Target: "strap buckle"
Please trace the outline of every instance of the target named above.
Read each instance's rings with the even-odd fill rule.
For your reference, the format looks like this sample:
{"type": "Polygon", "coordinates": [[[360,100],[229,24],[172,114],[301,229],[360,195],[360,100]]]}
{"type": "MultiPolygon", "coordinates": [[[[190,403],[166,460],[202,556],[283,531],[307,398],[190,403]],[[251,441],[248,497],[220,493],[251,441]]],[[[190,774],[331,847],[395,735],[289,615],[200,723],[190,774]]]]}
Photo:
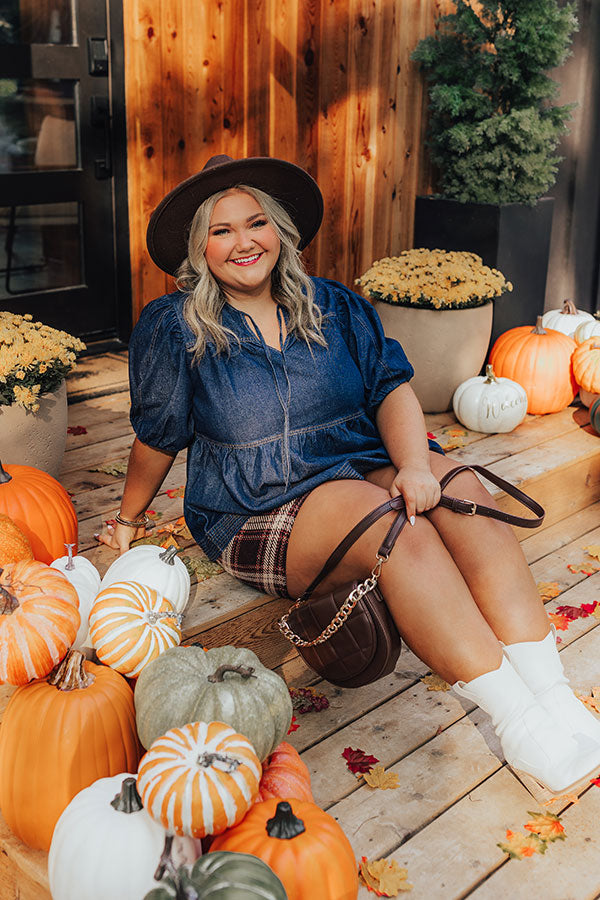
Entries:
{"type": "Polygon", "coordinates": [[[471,508],[469,510],[461,509],[460,512],[465,515],[474,516],[477,511],[477,504],[471,500],[463,499],[460,501],[464,504],[470,504],[471,508]]]}

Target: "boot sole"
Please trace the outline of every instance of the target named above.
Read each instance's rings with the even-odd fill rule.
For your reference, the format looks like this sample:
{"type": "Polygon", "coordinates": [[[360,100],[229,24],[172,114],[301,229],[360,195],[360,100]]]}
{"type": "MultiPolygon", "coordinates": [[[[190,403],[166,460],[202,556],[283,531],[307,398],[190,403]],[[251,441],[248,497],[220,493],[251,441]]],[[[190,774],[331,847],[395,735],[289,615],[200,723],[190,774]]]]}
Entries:
{"type": "Polygon", "coordinates": [[[589,773],[570,785],[558,790],[551,789],[548,785],[544,784],[539,778],[529,773],[511,766],[507,764],[517,775],[526,777],[533,780],[539,787],[548,792],[554,797],[560,797],[569,794],[578,794],[591,785],[591,780],[599,766],[594,767],[589,773]]]}

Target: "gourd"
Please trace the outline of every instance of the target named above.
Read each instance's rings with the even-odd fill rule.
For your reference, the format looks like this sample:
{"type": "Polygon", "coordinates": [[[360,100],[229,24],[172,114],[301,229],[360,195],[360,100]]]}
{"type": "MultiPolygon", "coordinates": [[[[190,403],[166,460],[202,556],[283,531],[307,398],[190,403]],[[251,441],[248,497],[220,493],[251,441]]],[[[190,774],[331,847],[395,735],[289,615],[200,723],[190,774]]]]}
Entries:
{"type": "Polygon", "coordinates": [[[8,515],[0,513],[0,566],[26,559],[33,560],[33,553],[28,539],[8,515]]]}
{"type": "Polygon", "coordinates": [[[189,599],[191,580],[185,565],[177,556],[178,550],[174,547],[163,548],[152,545],[142,545],[130,549],[113,562],[103,577],[101,585],[103,589],[116,582],[125,581],[134,581],[149,586],[171,602],[177,613],[183,613],[189,599]]]}
{"type": "Polygon", "coordinates": [[[259,787],[257,802],[273,798],[297,799],[307,801],[313,801],[309,771],[296,749],[286,742],[282,742],[268,758],[263,765],[263,772],[259,787]]]}
{"type": "Polygon", "coordinates": [[[585,391],[595,394],[600,393],[600,338],[590,338],[577,346],[572,356],[573,374],[578,385],[585,391]]]}
{"type": "Polygon", "coordinates": [[[13,694],[4,712],[0,732],[0,806],[4,819],[14,834],[31,847],[48,850],[57,820],[75,795],[98,779],[137,769],[140,753],[136,731],[132,691],[124,678],[110,668],[85,661],[80,651],[71,651],[48,680],[21,687],[13,694]]]}
{"type": "Polygon", "coordinates": [[[63,556],[51,562],[51,567],[59,570],[76,589],[79,600],[79,608],[81,619],[81,623],[73,645],[73,649],[81,649],[88,644],[89,622],[89,616],[93,602],[100,589],[101,578],[97,569],[88,559],[81,555],[73,556],[73,544],[67,544],[67,556],[63,556]]]}
{"type": "Polygon", "coordinates": [[[181,640],[179,619],[170,602],[161,596],[153,589],[135,582],[117,582],[99,592],[93,604],[89,618],[90,640],[100,660],[128,677],[135,678],[149,662],[166,650],[179,644],[181,640]]]}
{"type": "Polygon", "coordinates": [[[587,320],[581,323],[576,329],[574,334],[574,338],[577,344],[581,344],[586,340],[593,337],[600,337],[600,321],[594,318],[593,319],[587,320]]]}
{"type": "Polygon", "coordinates": [[[351,845],[338,823],[315,804],[296,800],[286,801],[271,799],[255,805],[240,824],[217,837],[212,843],[209,853],[220,850],[250,853],[265,861],[281,880],[290,900],[338,900],[356,900],[358,889],[357,865],[351,845]]]}
{"type": "Polygon", "coordinates": [[[543,327],[558,331],[568,336],[572,336],[579,325],[585,322],[593,320],[593,315],[584,311],[578,311],[573,302],[568,299],[564,299],[562,308],[550,310],[545,313],[542,318],[542,323],[543,327]]]}
{"type": "Polygon", "coordinates": [[[188,835],[198,838],[219,833],[240,821],[254,802],[262,770],[260,762],[249,740],[222,722],[194,722],[179,728],[173,728],[155,741],[139,763],[137,787],[144,806],[152,817],[171,833],[188,835]]]}
{"type": "Polygon", "coordinates": [[[68,494],[56,479],[41,470],[29,466],[11,465],[3,466],[0,462],[0,512],[8,515],[26,536],[30,542],[34,558],[47,564],[61,554],[65,543],[77,544],[78,534],[76,513],[68,494]]]}
{"type": "Polygon", "coordinates": [[[522,422],[527,412],[527,395],[523,387],[515,381],[494,375],[493,365],[487,365],[485,376],[476,376],[468,379],[457,388],[453,397],[453,409],[458,421],[470,430],[485,433],[503,433],[510,432],[522,422]]]}
{"type": "Polygon", "coordinates": [[[145,900],[173,900],[184,895],[181,891],[189,885],[201,900],[288,900],[286,892],[280,880],[270,868],[261,860],[249,854],[220,851],[202,857],[195,862],[190,872],[185,866],[175,871],[169,865],[169,875],[162,878],[159,886],[146,895],[145,900]]]}
{"type": "MultiPolygon", "coordinates": [[[[165,843],[165,831],[145,812],[135,786],[136,776],[125,772],[97,780],[74,797],[59,818],[53,833],[48,859],[49,884],[53,900],[137,900],[156,885],[154,875],[165,843]]],[[[195,843],[190,837],[176,837],[172,849],[173,862],[192,864],[197,857],[195,843]]]]}
{"type": "Polygon", "coordinates": [[[590,423],[596,432],[596,433],[600,435],[600,397],[598,397],[593,403],[590,407],[590,423]]]}
{"type": "Polygon", "coordinates": [[[567,407],[572,401],[577,391],[577,385],[572,374],[571,357],[576,345],[573,339],[562,333],[542,328],[541,319],[539,315],[534,329],[529,326],[520,326],[509,330],[498,337],[490,353],[489,364],[493,365],[497,377],[506,377],[519,383],[526,391],[528,399],[527,413],[542,414],[557,412],[567,407]]]}
{"type": "Polygon", "coordinates": [[[9,564],[0,569],[0,682],[19,686],[37,678],[43,678],[62,660],[74,641],[80,624],[77,592],[62,574],[41,562],[33,560],[24,560],[9,564]]]}
{"type": "Polygon", "coordinates": [[[287,685],[277,674],[264,667],[256,655],[248,649],[228,646],[206,650],[193,645],[168,650],[147,666],[138,679],[135,690],[135,697],[138,731],[142,744],[147,748],[159,736],[171,728],[195,721],[223,721],[249,738],[261,762],[273,751],[286,735],[292,719],[292,705],[287,685]]]}

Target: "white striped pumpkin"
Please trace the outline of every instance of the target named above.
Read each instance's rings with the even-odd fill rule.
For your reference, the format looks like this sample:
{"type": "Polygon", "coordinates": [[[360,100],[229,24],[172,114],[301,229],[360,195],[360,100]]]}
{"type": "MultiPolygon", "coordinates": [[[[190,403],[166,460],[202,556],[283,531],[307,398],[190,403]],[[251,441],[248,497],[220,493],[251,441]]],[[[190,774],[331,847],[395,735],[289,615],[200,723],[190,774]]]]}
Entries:
{"type": "Polygon", "coordinates": [[[195,722],[171,730],[155,741],[142,759],[138,769],[137,788],[145,808],[151,816],[171,833],[199,838],[220,833],[240,822],[252,806],[257,795],[262,772],[261,764],[249,740],[222,722],[195,722]]]}
{"type": "Polygon", "coordinates": [[[90,614],[90,638],[99,659],[127,677],[136,677],[146,665],[164,651],[179,644],[181,640],[180,621],[169,600],[159,595],[157,591],[147,586],[132,581],[128,582],[116,582],[98,593],[90,614]]]}

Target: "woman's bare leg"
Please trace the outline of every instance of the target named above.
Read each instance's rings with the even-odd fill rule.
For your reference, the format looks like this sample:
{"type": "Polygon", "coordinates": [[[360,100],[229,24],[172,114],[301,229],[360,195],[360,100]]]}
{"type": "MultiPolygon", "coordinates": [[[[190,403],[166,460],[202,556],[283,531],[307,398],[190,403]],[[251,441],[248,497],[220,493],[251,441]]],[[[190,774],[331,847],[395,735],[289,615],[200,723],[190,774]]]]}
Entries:
{"type": "MultiPolygon", "coordinates": [[[[425,663],[450,683],[460,680],[468,681],[500,666],[502,659],[501,649],[497,639],[474,602],[466,582],[433,524],[423,516],[418,516],[415,527],[405,526],[388,561],[382,568],[380,586],[404,640],[425,663]]],[[[366,481],[343,481],[326,482],[314,490],[301,507],[292,530],[287,555],[287,571],[288,587],[292,596],[299,596],[319,570],[333,549],[351,528],[370,511],[390,497],[387,491],[366,481]]],[[[372,526],[353,546],[336,569],[318,589],[322,593],[355,578],[365,578],[375,563],[375,554],[393,519],[391,513],[372,526]]]]}
{"type": "MultiPolygon", "coordinates": [[[[549,630],[549,622],[527,563],[511,526],[493,519],[458,514],[444,508],[437,508],[425,514],[437,531],[462,575],[478,607],[494,633],[503,643],[510,644],[523,641],[537,641],[543,639],[549,630]]],[[[492,497],[475,475],[467,472],[459,475],[448,484],[444,493],[461,498],[470,499],[487,506],[498,507],[492,497]]],[[[430,451],[431,469],[439,480],[445,472],[461,463],[430,451]]],[[[367,478],[385,489],[391,486],[395,473],[394,467],[390,466],[371,472],[367,478]]]]}

